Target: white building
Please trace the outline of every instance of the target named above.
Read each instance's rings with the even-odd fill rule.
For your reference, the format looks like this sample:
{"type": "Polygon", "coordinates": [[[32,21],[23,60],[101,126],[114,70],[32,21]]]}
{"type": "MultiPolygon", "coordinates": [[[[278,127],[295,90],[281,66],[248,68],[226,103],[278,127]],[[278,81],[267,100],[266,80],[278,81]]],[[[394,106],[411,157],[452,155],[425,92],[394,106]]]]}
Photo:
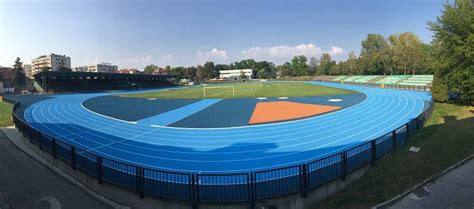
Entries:
{"type": "Polygon", "coordinates": [[[221,80],[222,79],[239,78],[243,77],[242,76],[242,74],[245,75],[246,78],[251,78],[253,73],[253,70],[251,69],[236,69],[234,70],[223,70],[219,71],[221,80]]]}
{"type": "Polygon", "coordinates": [[[58,55],[51,53],[53,54],[39,56],[39,57],[32,60],[31,69],[31,74],[33,75],[42,71],[43,68],[49,67],[51,71],[56,71],[62,67],[71,68],[71,58],[64,55],[58,55]]]}
{"type": "Polygon", "coordinates": [[[118,67],[117,65],[113,65],[110,63],[99,63],[101,64],[91,65],[87,66],[87,71],[89,72],[93,72],[110,73],[118,73],[118,67]]]}

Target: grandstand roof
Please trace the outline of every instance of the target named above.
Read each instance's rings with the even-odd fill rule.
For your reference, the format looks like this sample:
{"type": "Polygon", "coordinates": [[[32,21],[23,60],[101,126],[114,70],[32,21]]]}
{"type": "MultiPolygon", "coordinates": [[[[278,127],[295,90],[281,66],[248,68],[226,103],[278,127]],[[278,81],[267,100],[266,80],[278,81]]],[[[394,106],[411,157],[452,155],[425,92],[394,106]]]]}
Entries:
{"type": "Polygon", "coordinates": [[[63,79],[68,79],[81,78],[79,77],[85,78],[89,77],[91,78],[95,78],[95,77],[103,79],[124,79],[147,80],[164,79],[171,78],[175,78],[175,76],[165,75],[160,75],[138,74],[129,74],[111,73],[89,72],[66,72],[50,71],[46,71],[34,75],[35,79],[38,79],[44,77],[53,79],[59,77],[63,79]]]}

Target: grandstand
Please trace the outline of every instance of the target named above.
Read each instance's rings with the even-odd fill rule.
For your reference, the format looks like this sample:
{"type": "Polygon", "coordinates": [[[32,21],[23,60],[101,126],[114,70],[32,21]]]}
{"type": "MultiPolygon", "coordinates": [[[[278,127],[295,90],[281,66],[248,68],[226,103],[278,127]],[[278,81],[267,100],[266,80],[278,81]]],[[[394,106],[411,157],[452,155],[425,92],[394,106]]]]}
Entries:
{"type": "Polygon", "coordinates": [[[100,73],[86,72],[68,72],[46,71],[34,75],[34,87],[39,92],[69,92],[115,90],[136,89],[155,88],[169,86],[173,85],[174,77],[159,75],[135,74],[100,73]]]}
{"type": "Polygon", "coordinates": [[[362,83],[367,83],[379,77],[380,76],[370,75],[368,76],[363,76],[353,82],[362,83]]]}
{"type": "Polygon", "coordinates": [[[346,78],[342,81],[347,82],[354,82],[359,79],[363,77],[364,76],[350,76],[346,78]]]}
{"type": "Polygon", "coordinates": [[[410,77],[410,75],[389,75],[391,76],[386,76],[386,77],[376,82],[378,84],[397,84],[397,83],[410,77]]]}
{"type": "Polygon", "coordinates": [[[398,83],[400,85],[418,86],[425,86],[431,84],[431,83],[433,79],[433,75],[414,75],[410,77],[409,78],[398,83]]]}

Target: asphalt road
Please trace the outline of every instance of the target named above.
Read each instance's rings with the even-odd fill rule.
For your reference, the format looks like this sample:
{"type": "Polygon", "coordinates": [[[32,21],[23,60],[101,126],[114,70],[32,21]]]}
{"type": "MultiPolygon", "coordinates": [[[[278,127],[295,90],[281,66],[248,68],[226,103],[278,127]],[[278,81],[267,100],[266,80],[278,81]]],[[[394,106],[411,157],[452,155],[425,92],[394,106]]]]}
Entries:
{"type": "Polygon", "coordinates": [[[70,209],[93,209],[110,208],[98,200],[94,198],[52,171],[45,167],[34,159],[24,153],[12,144],[0,130],[0,209],[70,209]]]}
{"type": "Polygon", "coordinates": [[[463,165],[453,170],[431,183],[429,183],[423,187],[406,196],[396,204],[390,207],[390,209],[406,209],[404,208],[416,209],[474,209],[474,159],[467,162],[463,165]]]}

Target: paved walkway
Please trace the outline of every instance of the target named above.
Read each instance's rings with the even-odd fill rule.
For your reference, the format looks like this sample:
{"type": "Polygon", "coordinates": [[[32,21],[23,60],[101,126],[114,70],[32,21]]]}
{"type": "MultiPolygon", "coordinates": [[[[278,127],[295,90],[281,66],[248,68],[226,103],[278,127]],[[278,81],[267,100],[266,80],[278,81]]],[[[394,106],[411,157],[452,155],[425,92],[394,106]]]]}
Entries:
{"type": "Polygon", "coordinates": [[[94,198],[66,180],[27,155],[12,144],[6,137],[4,133],[0,129],[0,209],[59,209],[63,208],[72,209],[80,209],[93,208],[95,209],[108,208],[105,204],[94,198]]]}
{"type": "Polygon", "coordinates": [[[406,196],[394,205],[388,208],[395,209],[403,209],[407,208],[414,209],[423,209],[427,208],[432,209],[474,209],[474,159],[471,159],[463,165],[451,171],[445,175],[406,196]]]}

